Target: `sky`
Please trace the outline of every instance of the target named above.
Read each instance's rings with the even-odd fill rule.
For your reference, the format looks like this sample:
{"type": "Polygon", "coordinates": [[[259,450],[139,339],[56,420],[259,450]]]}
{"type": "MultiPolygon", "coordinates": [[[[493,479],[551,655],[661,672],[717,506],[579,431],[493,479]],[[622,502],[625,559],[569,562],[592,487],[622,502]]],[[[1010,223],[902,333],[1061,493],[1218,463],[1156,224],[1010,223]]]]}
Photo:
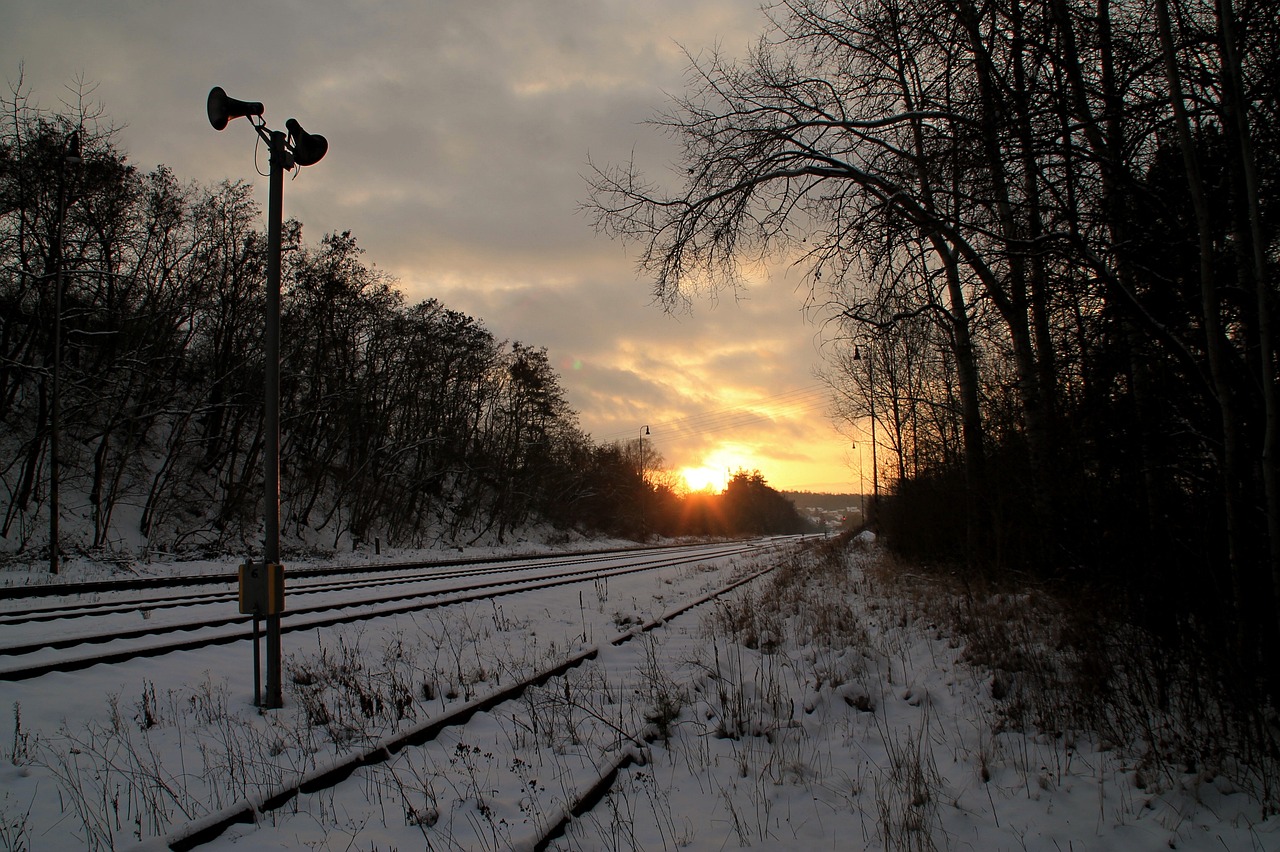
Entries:
{"type": "Polygon", "coordinates": [[[633,249],[595,232],[583,211],[590,165],[637,161],[652,180],[677,187],[675,142],[646,122],[684,90],[690,59],[715,49],[740,57],[767,27],[764,14],[753,0],[251,0],[1,0],[0,61],[9,91],[19,84],[42,109],[60,110],[82,80],[118,131],[117,144],[143,171],[164,163],[181,179],[209,186],[228,178],[252,180],[260,207],[267,203],[266,155],[247,120],[234,120],[221,134],[210,127],[205,110],[209,89],[221,85],[232,98],[264,103],[267,126],[279,130],[290,117],[330,142],[326,158],[285,180],[284,216],[302,221],[305,240],[315,245],[324,234],[351,230],[369,263],[394,277],[409,303],[433,297],[481,320],[499,338],[546,348],[584,430],[603,443],[644,438],[674,474],[685,470],[692,486],[722,487],[727,472],[757,469],[779,490],[856,491],[859,448],[833,424],[817,370],[823,360],[821,326],[805,308],[801,274],[784,266],[762,272],[741,297],[695,302],[690,312],[671,315],[651,303],[651,283],[636,269],[633,249]]]}

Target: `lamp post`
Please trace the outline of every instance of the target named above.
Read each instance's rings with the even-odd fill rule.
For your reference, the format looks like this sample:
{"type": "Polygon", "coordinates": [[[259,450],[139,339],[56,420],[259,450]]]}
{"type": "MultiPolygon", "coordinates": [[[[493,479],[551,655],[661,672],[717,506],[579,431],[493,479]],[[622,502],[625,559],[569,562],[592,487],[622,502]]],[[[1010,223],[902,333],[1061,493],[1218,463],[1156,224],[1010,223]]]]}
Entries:
{"type": "Polygon", "coordinates": [[[639,437],[639,459],[640,485],[641,489],[639,498],[641,535],[642,541],[647,540],[647,535],[645,509],[647,486],[645,478],[646,470],[644,452],[644,437],[650,433],[649,425],[644,425],[641,430],[639,437]]]}
{"type": "Polygon", "coordinates": [[[279,561],[280,488],[279,483],[280,418],[279,413],[280,323],[283,173],[287,169],[315,164],[327,153],[327,140],[322,136],[306,133],[295,119],[287,119],[288,138],[283,131],[269,129],[261,117],[264,111],[263,103],[241,101],[228,97],[222,87],[213,87],[207,99],[208,120],[215,130],[222,131],[235,117],[247,117],[260,138],[267,143],[269,153],[268,256],[264,350],[265,367],[264,399],[264,550],[262,570],[246,565],[241,574],[241,611],[253,613],[256,621],[260,614],[265,616],[266,628],[267,677],[265,706],[272,710],[282,706],[281,645],[281,613],[283,609],[283,569],[279,561]]]}
{"type": "MultiPolygon", "coordinates": [[[[865,528],[867,525],[865,491],[865,471],[862,462],[861,452],[859,450],[858,455],[859,483],[860,509],[860,522],[865,528]]],[[[853,442],[850,448],[857,450],[857,443],[853,442]]]]}
{"type": "MultiPolygon", "coordinates": [[[[876,456],[877,443],[876,432],[874,373],[874,349],[866,357],[868,374],[868,397],[871,423],[872,461],[873,471],[873,496],[871,511],[874,516],[878,506],[878,468],[876,456]]],[[[855,352],[852,358],[856,361],[863,360],[859,347],[855,345],[855,352]]],[[[867,524],[869,528],[874,526],[867,518],[867,524]]]]}
{"type": "Polygon", "coordinates": [[[60,549],[59,450],[60,426],[60,393],[62,342],[62,307],[64,284],[64,236],[67,205],[67,166],[81,163],[80,130],[75,130],[65,139],[60,176],[58,218],[56,233],[56,266],[53,333],[53,358],[50,401],[50,481],[49,562],[51,574],[59,574],[60,549]]]}

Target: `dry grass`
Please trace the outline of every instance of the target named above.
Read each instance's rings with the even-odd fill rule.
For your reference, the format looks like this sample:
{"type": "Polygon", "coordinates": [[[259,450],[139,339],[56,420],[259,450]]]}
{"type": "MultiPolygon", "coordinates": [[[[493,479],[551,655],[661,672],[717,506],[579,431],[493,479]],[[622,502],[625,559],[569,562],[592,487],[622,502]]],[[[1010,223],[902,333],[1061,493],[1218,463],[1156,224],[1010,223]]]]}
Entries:
{"type": "Polygon", "coordinates": [[[990,689],[996,712],[992,732],[1004,730],[1040,733],[1070,744],[1081,733],[1095,737],[1102,748],[1120,751],[1135,759],[1138,784],[1152,793],[1225,777],[1259,801],[1268,813],[1280,813],[1280,720],[1274,707],[1232,700],[1208,650],[1188,644],[1169,643],[1126,621],[1121,610],[1108,600],[1014,576],[996,579],[966,577],[958,573],[902,564],[885,553],[867,566],[868,577],[887,595],[910,603],[917,616],[937,628],[970,664],[990,672],[990,689]]]}

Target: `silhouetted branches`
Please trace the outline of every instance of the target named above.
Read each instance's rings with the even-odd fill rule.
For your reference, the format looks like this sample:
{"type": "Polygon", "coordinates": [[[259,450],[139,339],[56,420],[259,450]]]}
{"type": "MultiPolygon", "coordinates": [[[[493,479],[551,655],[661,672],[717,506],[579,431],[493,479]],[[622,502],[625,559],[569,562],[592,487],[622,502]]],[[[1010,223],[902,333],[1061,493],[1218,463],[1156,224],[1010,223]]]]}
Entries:
{"type": "MultiPolygon", "coordinates": [[[[60,429],[61,517],[67,550],[244,553],[258,549],[263,512],[263,320],[267,246],[249,183],[229,182],[206,188],[183,184],[165,167],[143,175],[114,147],[112,131],[87,110],[77,115],[42,114],[16,93],[0,119],[0,421],[0,493],[5,551],[29,554],[47,545],[51,432],[60,429]],[[50,400],[55,348],[59,346],[61,405],[56,425],[50,400]],[[60,337],[53,337],[58,261],[64,270],[60,337]],[[73,131],[82,143],[79,163],[65,157],[73,131]]],[[[335,549],[374,542],[408,546],[507,538],[537,524],[642,538],[653,534],[766,532],[777,523],[694,521],[678,507],[683,497],[659,481],[657,457],[642,461],[620,446],[597,446],[580,429],[545,349],[496,339],[481,321],[430,300],[407,306],[394,281],[366,263],[352,233],[330,234],[308,246],[297,221],[285,226],[281,401],[281,519],[287,547],[335,549]]]]}
{"type": "Polygon", "coordinates": [[[807,269],[812,299],[831,316],[828,376],[840,415],[856,429],[875,422],[883,480],[893,485],[882,528],[898,546],[930,558],[1111,583],[1164,625],[1191,620],[1204,640],[1227,638],[1243,684],[1258,665],[1280,693],[1280,442],[1280,407],[1274,334],[1280,241],[1273,201],[1280,164],[1275,114],[1277,19],[1268,4],[1044,0],[977,4],[967,0],[783,0],[768,7],[771,28],[741,62],[714,55],[692,67],[690,88],[656,123],[684,144],[677,184],[668,189],[624,166],[595,172],[590,205],[599,229],[633,241],[664,305],[738,283],[741,265],[769,256],[807,269]]]}

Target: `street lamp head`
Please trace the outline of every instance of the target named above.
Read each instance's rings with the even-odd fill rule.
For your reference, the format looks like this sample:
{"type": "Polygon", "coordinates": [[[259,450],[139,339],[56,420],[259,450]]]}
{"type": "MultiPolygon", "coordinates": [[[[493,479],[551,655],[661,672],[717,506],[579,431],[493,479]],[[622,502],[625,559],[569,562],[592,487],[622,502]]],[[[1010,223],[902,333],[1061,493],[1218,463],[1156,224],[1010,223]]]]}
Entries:
{"type": "Polygon", "coordinates": [[[305,131],[296,119],[289,118],[286,122],[290,140],[294,162],[299,166],[309,166],[321,160],[327,152],[327,141],[325,137],[317,134],[310,134],[305,131]]]}
{"type": "Polygon", "coordinates": [[[207,112],[209,121],[214,130],[222,131],[232,119],[243,116],[261,116],[265,108],[261,102],[248,102],[230,98],[220,86],[215,86],[209,93],[207,101],[207,112]]]}
{"type": "Polygon", "coordinates": [[[64,162],[68,164],[78,164],[82,162],[80,131],[78,128],[67,137],[64,153],[64,162]]]}

